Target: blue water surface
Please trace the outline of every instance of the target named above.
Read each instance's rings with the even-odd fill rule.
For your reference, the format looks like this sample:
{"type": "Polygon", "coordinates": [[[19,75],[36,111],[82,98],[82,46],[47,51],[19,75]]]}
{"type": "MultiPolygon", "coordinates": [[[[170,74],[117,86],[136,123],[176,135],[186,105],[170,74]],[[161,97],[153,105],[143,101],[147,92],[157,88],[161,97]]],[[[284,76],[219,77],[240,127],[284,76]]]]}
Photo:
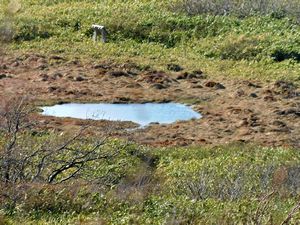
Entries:
{"type": "Polygon", "coordinates": [[[189,120],[193,118],[197,119],[201,118],[201,114],[198,113],[188,106],[182,104],[176,103],[157,103],[135,104],[109,104],[105,103],[95,104],[91,104],[83,103],[85,104],[75,103],[69,103],[67,104],[61,104],[52,106],[42,107],[42,114],[47,116],[64,117],[68,117],[82,119],[107,120],[118,121],[131,121],[139,124],[142,126],[150,125],[148,124],[153,123],[169,124],[181,120],[189,120]]]}

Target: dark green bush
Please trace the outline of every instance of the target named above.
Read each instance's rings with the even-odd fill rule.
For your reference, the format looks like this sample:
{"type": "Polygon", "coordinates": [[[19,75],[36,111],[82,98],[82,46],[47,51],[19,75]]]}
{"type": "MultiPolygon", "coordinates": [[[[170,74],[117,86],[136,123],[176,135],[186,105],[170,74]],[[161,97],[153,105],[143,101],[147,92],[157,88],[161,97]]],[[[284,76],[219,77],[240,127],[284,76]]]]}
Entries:
{"type": "Polygon", "coordinates": [[[292,59],[298,62],[300,62],[300,52],[292,51],[287,51],[282,49],[278,49],[274,51],[271,55],[272,59],[277,62],[280,62],[288,59],[292,59]]]}
{"type": "Polygon", "coordinates": [[[29,21],[20,21],[16,26],[15,33],[13,37],[14,40],[17,41],[28,41],[33,40],[38,38],[42,39],[46,39],[51,37],[53,34],[53,33],[50,28],[50,26],[41,21],[33,21],[27,20],[29,21]]]}

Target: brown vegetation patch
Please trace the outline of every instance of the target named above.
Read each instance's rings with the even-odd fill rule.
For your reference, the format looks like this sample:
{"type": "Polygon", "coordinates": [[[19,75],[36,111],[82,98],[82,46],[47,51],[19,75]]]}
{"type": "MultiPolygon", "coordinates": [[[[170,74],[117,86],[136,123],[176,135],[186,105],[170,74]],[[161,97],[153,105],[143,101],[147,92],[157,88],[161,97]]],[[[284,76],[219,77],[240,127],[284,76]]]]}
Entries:
{"type": "MultiPolygon", "coordinates": [[[[202,113],[203,118],[196,120],[175,123],[168,125],[153,124],[145,129],[129,130],[125,128],[135,128],[135,124],[104,121],[85,121],[98,127],[112,126],[111,136],[129,139],[144,144],[159,146],[218,144],[222,144],[235,141],[246,142],[255,142],[266,145],[300,147],[300,90],[295,84],[285,81],[278,81],[274,83],[264,83],[257,81],[244,80],[214,79],[199,69],[191,73],[182,71],[178,72],[168,72],[150,70],[149,68],[143,69],[132,63],[120,65],[109,62],[95,62],[85,63],[78,60],[74,63],[59,56],[53,56],[49,57],[35,54],[17,55],[4,55],[0,65],[0,74],[10,74],[10,78],[3,77],[0,81],[0,95],[2,99],[15,95],[27,95],[36,96],[35,104],[50,104],[62,102],[120,102],[124,103],[163,102],[171,101],[191,104],[195,110],[202,113]]],[[[78,120],[36,116],[49,129],[67,130],[76,128],[78,120]]]]}

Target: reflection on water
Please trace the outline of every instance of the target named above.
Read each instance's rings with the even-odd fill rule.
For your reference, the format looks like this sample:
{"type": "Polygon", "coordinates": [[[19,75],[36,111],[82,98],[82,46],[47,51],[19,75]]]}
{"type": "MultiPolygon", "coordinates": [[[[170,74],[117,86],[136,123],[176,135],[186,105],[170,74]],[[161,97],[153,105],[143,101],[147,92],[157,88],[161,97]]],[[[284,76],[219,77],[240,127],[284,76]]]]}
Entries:
{"type": "Polygon", "coordinates": [[[185,105],[176,103],[157,103],[135,104],[108,104],[104,103],[96,104],[87,104],[72,103],[68,104],[64,104],[47,107],[42,107],[43,111],[42,113],[43,115],[59,117],[68,117],[82,119],[90,119],[101,120],[101,119],[117,121],[131,121],[140,124],[141,126],[145,126],[151,123],[158,122],[158,123],[167,124],[172,123],[178,120],[189,120],[193,118],[200,118],[201,115],[193,110],[189,107],[185,105]]]}

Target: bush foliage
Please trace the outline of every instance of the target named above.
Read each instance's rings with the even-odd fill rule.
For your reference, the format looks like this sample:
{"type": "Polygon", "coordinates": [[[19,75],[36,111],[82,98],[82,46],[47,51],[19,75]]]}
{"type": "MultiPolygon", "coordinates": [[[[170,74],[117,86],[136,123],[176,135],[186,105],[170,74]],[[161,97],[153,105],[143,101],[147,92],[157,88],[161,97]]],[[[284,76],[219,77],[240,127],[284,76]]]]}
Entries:
{"type": "MultiPolygon", "coordinates": [[[[254,224],[258,221],[262,224],[280,224],[296,204],[298,195],[300,171],[298,164],[300,156],[298,151],[292,149],[278,148],[267,148],[251,145],[232,144],[227,146],[160,149],[154,149],[144,148],[131,144],[116,158],[101,164],[94,162],[89,165],[85,173],[87,179],[74,179],[59,185],[36,183],[21,183],[14,189],[2,185],[6,193],[0,196],[2,200],[0,206],[6,220],[17,224],[19,220],[43,224],[73,224],[79,222],[95,222],[100,221],[112,224],[161,224],[168,223],[191,224],[228,224],[235,223],[254,224]],[[14,196],[14,202],[8,199],[5,194],[14,196]]],[[[113,141],[109,144],[115,147],[123,145],[119,142],[113,141]]],[[[292,223],[300,219],[297,212],[292,218],[292,223]]]]}

